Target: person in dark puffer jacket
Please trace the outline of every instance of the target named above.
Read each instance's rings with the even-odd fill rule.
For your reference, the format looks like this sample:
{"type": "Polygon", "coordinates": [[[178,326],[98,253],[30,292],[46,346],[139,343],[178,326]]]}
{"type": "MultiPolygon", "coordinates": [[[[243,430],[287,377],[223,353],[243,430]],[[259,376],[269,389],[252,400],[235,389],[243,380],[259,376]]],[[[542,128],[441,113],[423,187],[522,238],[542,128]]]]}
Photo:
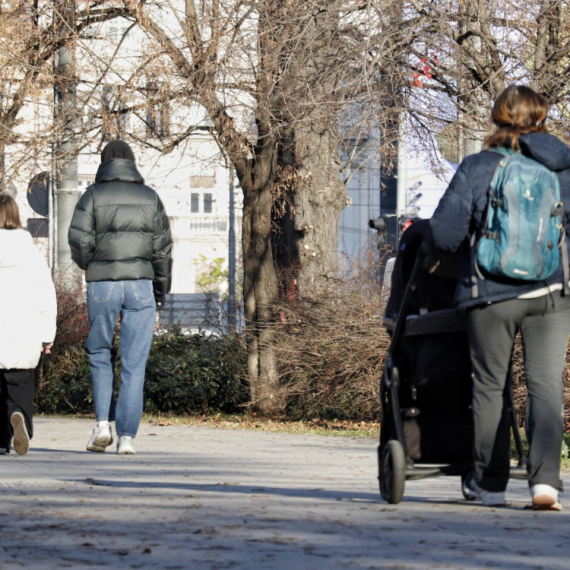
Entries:
{"type": "Polygon", "coordinates": [[[136,166],[134,154],[127,143],[118,140],[111,142],[103,149],[95,183],[88,188],[76,206],[68,236],[73,259],[81,269],[86,270],[87,302],[90,330],[86,345],[92,375],[93,393],[97,423],[87,445],[87,450],[103,452],[113,442],[110,421],[116,421],[117,454],[135,454],[133,442],[142,416],[144,375],[153,335],[156,310],[161,308],[171,285],[172,259],[172,241],[168,218],[160,199],[154,190],[146,185],[136,166]],[[114,331],[119,313],[121,317],[120,339],[121,351],[121,384],[118,399],[114,401],[114,372],[115,364],[114,331]]]}
{"type": "MultiPolygon", "coordinates": [[[[465,311],[473,371],[473,408],[475,428],[475,479],[465,491],[474,498],[480,498],[485,505],[503,505],[509,476],[509,418],[504,390],[516,334],[520,330],[523,336],[526,379],[528,390],[526,429],[529,442],[528,477],[534,509],[561,510],[557,491],[562,488],[560,477],[560,458],[563,435],[562,373],[564,369],[566,344],[570,333],[570,297],[563,294],[563,255],[556,273],[544,281],[532,282],[477,275],[471,252],[466,248],[456,292],[456,306],[465,311]]],[[[570,149],[558,139],[548,133],[545,124],[549,106],[542,97],[527,87],[512,85],[498,96],[491,116],[497,130],[485,140],[484,148],[507,146],[537,161],[556,173],[560,183],[566,227],[570,218],[570,149]]],[[[450,252],[458,249],[475,231],[482,231],[491,181],[502,155],[485,150],[465,159],[459,167],[431,220],[431,243],[437,250],[450,252]]],[[[570,246],[568,235],[564,247],[570,246]]]]}

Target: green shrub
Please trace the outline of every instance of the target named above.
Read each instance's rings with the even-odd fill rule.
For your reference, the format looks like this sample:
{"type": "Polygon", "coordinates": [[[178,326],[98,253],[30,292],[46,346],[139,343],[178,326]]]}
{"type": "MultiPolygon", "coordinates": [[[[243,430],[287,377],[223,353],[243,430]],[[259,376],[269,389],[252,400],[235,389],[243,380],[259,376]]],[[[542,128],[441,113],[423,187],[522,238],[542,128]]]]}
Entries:
{"type": "Polygon", "coordinates": [[[59,349],[53,356],[58,359],[56,363],[53,359],[48,365],[44,362],[41,367],[39,387],[36,396],[36,411],[48,414],[61,414],[70,413],[81,414],[94,412],[92,398],[91,378],[87,356],[82,346],[59,349]]]}
{"type": "Polygon", "coordinates": [[[89,328],[85,298],[82,290],[79,286],[65,287],[56,281],[57,301],[57,331],[51,355],[42,354],[37,371],[36,408],[37,412],[52,414],[69,413],[93,413],[91,382],[88,360],[83,347],[88,334],[89,328]]]}
{"type": "MultiPolygon", "coordinates": [[[[146,412],[169,412],[179,414],[198,412],[223,412],[234,413],[240,411],[249,398],[249,393],[244,381],[246,360],[244,351],[236,337],[208,337],[203,334],[185,335],[178,330],[167,333],[154,340],[147,365],[144,391],[146,412]]],[[[42,378],[36,400],[36,411],[51,414],[94,414],[92,398],[91,377],[87,357],[81,345],[59,347],[56,359],[45,361],[41,369],[42,378]]],[[[120,352],[117,363],[117,373],[116,390],[120,385],[120,352]]]]}
{"type": "Polygon", "coordinates": [[[159,411],[181,414],[192,412],[208,412],[217,411],[231,413],[239,411],[249,399],[248,389],[243,380],[245,376],[246,362],[245,350],[238,337],[232,336],[217,337],[203,334],[185,335],[179,330],[174,330],[156,339],[153,343],[146,370],[145,397],[145,410],[149,412],[159,411]]]}

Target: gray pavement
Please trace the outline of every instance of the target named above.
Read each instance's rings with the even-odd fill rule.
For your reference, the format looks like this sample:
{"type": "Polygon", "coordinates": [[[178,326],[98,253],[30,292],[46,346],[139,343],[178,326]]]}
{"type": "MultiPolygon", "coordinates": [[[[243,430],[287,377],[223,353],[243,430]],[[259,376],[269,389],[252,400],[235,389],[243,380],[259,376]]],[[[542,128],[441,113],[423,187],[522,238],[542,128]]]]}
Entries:
{"type": "MultiPolygon", "coordinates": [[[[513,481],[508,490],[509,508],[489,509],[463,500],[457,477],[408,482],[403,503],[391,506],[379,499],[374,439],[271,433],[179,426],[142,425],[137,441],[137,456],[88,453],[84,449],[93,421],[39,418],[36,422],[36,435],[29,456],[0,456],[0,568],[84,568],[237,569],[249,570],[346,568],[351,569],[507,569],[529,570],[570,568],[570,500],[562,494],[563,513],[536,513],[524,508],[530,503],[525,482],[513,481]]],[[[570,489],[570,477],[565,474],[566,486],[570,489]]]]}

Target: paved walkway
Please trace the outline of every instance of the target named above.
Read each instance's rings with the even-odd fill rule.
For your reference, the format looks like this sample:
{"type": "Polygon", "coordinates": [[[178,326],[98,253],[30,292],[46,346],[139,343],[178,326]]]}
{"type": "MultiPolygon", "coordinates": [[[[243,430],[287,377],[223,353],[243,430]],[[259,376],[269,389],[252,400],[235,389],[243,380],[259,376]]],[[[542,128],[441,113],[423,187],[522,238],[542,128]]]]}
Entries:
{"type": "Polygon", "coordinates": [[[524,482],[514,481],[508,490],[509,508],[491,509],[463,501],[457,477],[408,482],[404,501],[396,507],[379,500],[375,451],[377,441],[369,439],[236,431],[195,427],[143,425],[136,441],[138,454],[131,457],[83,452],[93,422],[80,420],[38,419],[31,453],[26,456],[0,456],[0,568],[111,568],[278,570],[333,569],[506,569],[529,570],[570,568],[570,500],[562,495],[563,513],[536,513],[524,508],[529,502],[524,482]]]}

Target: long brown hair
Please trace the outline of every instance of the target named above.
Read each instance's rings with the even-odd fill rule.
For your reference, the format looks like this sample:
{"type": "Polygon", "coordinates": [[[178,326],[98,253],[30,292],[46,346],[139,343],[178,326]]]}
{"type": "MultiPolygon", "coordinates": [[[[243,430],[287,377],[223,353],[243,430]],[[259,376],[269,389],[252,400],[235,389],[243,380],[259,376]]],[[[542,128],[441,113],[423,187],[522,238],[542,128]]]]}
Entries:
{"type": "Polygon", "coordinates": [[[548,132],[545,123],[549,107],[545,99],[527,86],[511,85],[504,90],[496,99],[491,116],[493,122],[498,128],[494,133],[485,138],[483,149],[494,147],[503,146],[506,141],[510,141],[510,145],[513,150],[518,150],[518,140],[520,135],[532,132],[548,132]]]}
{"type": "Polygon", "coordinates": [[[15,200],[9,194],[0,194],[0,229],[22,229],[18,206],[15,200]]]}

